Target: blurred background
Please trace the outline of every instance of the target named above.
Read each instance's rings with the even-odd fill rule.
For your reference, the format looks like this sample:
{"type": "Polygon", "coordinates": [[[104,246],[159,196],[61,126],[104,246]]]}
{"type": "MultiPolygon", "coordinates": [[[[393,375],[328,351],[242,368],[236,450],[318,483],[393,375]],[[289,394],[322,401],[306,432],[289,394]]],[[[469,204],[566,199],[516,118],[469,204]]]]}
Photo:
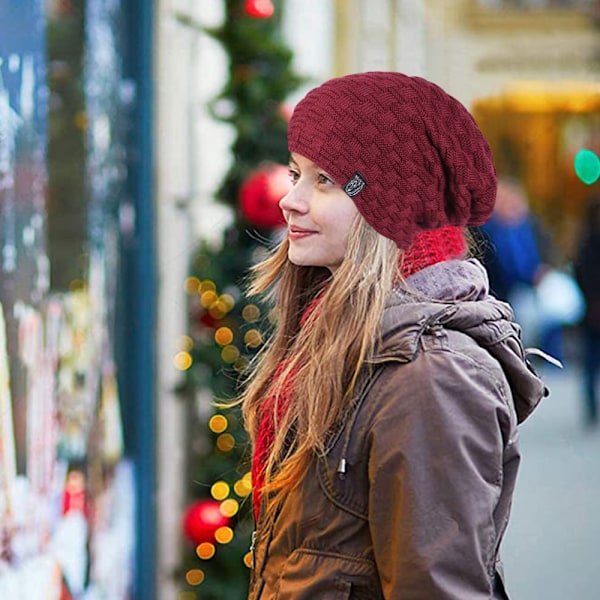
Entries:
{"type": "Polygon", "coordinates": [[[487,264],[494,293],[511,302],[523,326],[523,340],[562,361],[563,369],[532,357],[552,392],[521,430],[523,465],[503,553],[510,595],[517,600],[596,600],[600,519],[600,432],[597,425],[595,369],[600,351],[599,265],[600,89],[600,2],[596,0],[73,0],[0,0],[0,599],[105,600],[243,600],[247,584],[251,530],[249,461],[238,409],[216,408],[215,402],[234,398],[240,375],[269,332],[269,311],[243,294],[243,278],[249,266],[283,233],[277,203],[288,187],[285,127],[295,102],[310,88],[333,76],[368,70],[394,70],[434,80],[468,107],[491,143],[502,183],[493,220],[474,234],[477,255],[487,264]]]}

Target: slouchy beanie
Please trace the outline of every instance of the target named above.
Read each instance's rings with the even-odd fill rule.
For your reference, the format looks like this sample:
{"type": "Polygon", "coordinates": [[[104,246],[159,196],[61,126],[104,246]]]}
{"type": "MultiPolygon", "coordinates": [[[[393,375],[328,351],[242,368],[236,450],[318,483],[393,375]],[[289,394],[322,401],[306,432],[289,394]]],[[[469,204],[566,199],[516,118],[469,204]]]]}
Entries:
{"type": "MultiPolygon", "coordinates": [[[[378,233],[394,241],[400,249],[409,250],[418,232],[445,228],[482,225],[490,217],[495,202],[497,179],[490,147],[471,115],[461,103],[436,85],[424,79],[393,72],[365,72],[332,79],[310,91],[296,106],[288,126],[288,146],[290,151],[304,156],[326,171],[354,201],[359,212],[378,233]]],[[[447,238],[450,230],[446,229],[440,240],[447,238]]]]}

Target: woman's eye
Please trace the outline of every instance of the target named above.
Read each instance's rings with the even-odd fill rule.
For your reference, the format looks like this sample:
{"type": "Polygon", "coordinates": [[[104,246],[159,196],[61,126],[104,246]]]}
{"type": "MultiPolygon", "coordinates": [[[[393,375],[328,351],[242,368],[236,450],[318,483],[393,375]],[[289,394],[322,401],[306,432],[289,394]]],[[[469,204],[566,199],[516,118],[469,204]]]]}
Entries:
{"type": "Polygon", "coordinates": [[[318,180],[319,184],[332,184],[334,183],[332,179],[326,175],[324,174],[319,174],[318,176],[318,180]]]}
{"type": "Polygon", "coordinates": [[[298,172],[293,169],[290,168],[288,172],[289,174],[290,179],[293,185],[294,184],[298,181],[298,180],[300,176],[298,172]]]}

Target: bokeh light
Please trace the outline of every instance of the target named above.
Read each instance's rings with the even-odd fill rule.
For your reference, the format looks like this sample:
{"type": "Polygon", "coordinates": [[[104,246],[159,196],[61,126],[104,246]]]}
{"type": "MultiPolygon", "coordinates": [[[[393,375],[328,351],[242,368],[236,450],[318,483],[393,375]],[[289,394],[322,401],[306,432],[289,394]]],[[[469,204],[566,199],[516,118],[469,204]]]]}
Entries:
{"type": "Polygon", "coordinates": [[[244,336],[244,343],[251,348],[255,348],[259,346],[262,342],[262,334],[256,329],[250,329],[244,336]]]}
{"type": "Polygon", "coordinates": [[[234,334],[230,328],[225,326],[217,329],[214,336],[216,343],[222,346],[227,346],[231,344],[234,338],[234,334]]]}
{"type": "Polygon", "coordinates": [[[200,296],[200,303],[204,308],[209,309],[217,300],[217,295],[214,291],[211,290],[203,292],[200,296]]]}
{"type": "Polygon", "coordinates": [[[252,552],[247,552],[244,556],[243,561],[247,568],[252,568],[252,552]]]}
{"type": "Polygon", "coordinates": [[[195,586],[200,585],[204,581],[205,577],[204,572],[200,569],[190,569],[186,574],[186,580],[189,585],[195,586]]]}
{"type": "Polygon", "coordinates": [[[215,535],[215,539],[218,543],[223,544],[228,544],[233,540],[234,534],[233,530],[229,527],[225,526],[216,530],[215,535]]]}
{"type": "Polygon", "coordinates": [[[227,429],[228,425],[228,421],[226,417],[222,415],[218,414],[211,417],[208,423],[209,429],[215,433],[222,433],[227,429]]]}
{"type": "Polygon", "coordinates": [[[215,554],[216,550],[214,544],[208,542],[204,542],[199,544],[196,549],[196,553],[199,558],[203,560],[208,560],[212,559],[215,554]]]}
{"type": "Polygon", "coordinates": [[[596,153],[588,149],[582,149],[577,152],[574,161],[574,166],[575,172],[581,181],[590,186],[600,178],[600,159],[596,153]]]}
{"type": "Polygon", "coordinates": [[[201,294],[208,291],[213,292],[217,291],[216,290],[216,286],[214,282],[210,280],[203,280],[200,285],[198,292],[201,294]]]}
{"type": "Polygon", "coordinates": [[[229,363],[234,363],[240,357],[240,353],[237,347],[232,345],[228,345],[223,348],[221,353],[221,357],[224,362],[229,363]]]}
{"type": "Polygon", "coordinates": [[[185,279],[184,285],[184,289],[186,293],[190,295],[197,294],[201,285],[201,281],[196,277],[189,277],[185,279]]]}
{"type": "Polygon", "coordinates": [[[184,335],[179,338],[179,345],[181,349],[187,352],[191,351],[193,348],[194,344],[193,340],[190,336],[184,335]]]}
{"type": "Polygon", "coordinates": [[[234,484],[234,490],[237,495],[242,498],[247,496],[251,493],[252,489],[251,480],[243,478],[239,480],[234,484]]]}
{"type": "Polygon", "coordinates": [[[228,312],[227,307],[225,303],[218,299],[210,306],[209,313],[214,319],[218,320],[224,317],[227,312],[228,312]]]}
{"type": "Polygon", "coordinates": [[[216,444],[217,448],[222,452],[226,453],[231,451],[235,446],[235,438],[231,434],[225,433],[217,437],[216,444]]]}
{"type": "Polygon", "coordinates": [[[211,495],[214,499],[219,501],[223,500],[229,496],[230,490],[230,486],[224,481],[216,481],[211,487],[211,495]]]}
{"type": "Polygon", "coordinates": [[[221,302],[224,306],[227,312],[231,311],[234,307],[235,305],[235,301],[234,297],[230,294],[222,294],[219,298],[219,302],[221,302]]]}
{"type": "Polygon", "coordinates": [[[245,320],[250,323],[255,321],[260,318],[260,310],[257,306],[253,304],[249,304],[244,307],[242,311],[242,315],[245,320]]]}
{"type": "Polygon", "coordinates": [[[191,367],[193,361],[191,355],[185,351],[181,351],[176,354],[173,360],[174,367],[180,370],[185,371],[191,367]]]}
{"type": "Polygon", "coordinates": [[[232,517],[238,513],[239,509],[239,505],[238,501],[232,498],[230,498],[223,501],[220,506],[220,510],[223,515],[227,517],[232,517]]]}

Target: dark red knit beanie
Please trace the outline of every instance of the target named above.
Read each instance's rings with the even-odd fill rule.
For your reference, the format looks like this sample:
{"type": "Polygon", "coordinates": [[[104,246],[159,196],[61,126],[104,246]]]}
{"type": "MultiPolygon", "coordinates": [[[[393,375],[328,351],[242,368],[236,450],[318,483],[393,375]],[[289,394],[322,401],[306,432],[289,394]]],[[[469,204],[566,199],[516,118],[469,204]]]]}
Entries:
{"type": "Polygon", "coordinates": [[[296,106],[288,126],[288,146],[290,151],[304,156],[326,171],[352,198],[363,217],[380,234],[393,240],[399,248],[407,250],[420,230],[481,225],[491,216],[495,200],[497,179],[490,147],[470,114],[463,105],[436,85],[424,79],[393,72],[366,72],[333,79],[310,91],[296,106]]]}

